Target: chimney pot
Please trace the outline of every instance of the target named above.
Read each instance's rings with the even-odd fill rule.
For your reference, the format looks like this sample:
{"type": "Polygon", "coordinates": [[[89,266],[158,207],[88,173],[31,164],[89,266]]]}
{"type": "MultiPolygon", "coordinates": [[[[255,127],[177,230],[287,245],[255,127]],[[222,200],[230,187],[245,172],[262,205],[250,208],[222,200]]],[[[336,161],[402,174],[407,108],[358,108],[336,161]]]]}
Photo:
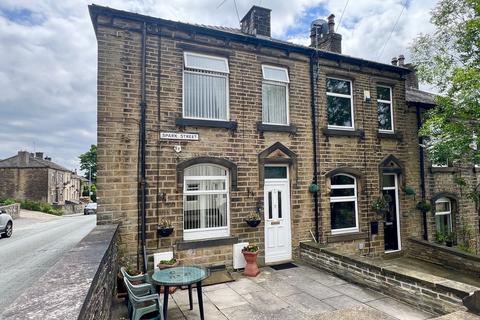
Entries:
{"type": "Polygon", "coordinates": [[[45,160],[50,161],[52,160],[51,157],[47,157],[49,156],[45,157],[45,160]]]}
{"type": "Polygon", "coordinates": [[[391,64],[395,66],[397,66],[397,61],[398,63],[397,57],[393,57],[391,60],[391,64]]]}
{"type": "Polygon", "coordinates": [[[329,34],[330,33],[334,33],[334,28],[335,24],[334,20],[335,16],[334,14],[330,14],[327,19],[328,21],[329,34]]]}
{"type": "Polygon", "coordinates": [[[404,66],[405,59],[404,55],[399,55],[398,60],[398,66],[404,66]]]}
{"type": "Polygon", "coordinates": [[[255,36],[262,36],[271,37],[271,29],[270,16],[271,10],[269,9],[257,6],[252,6],[252,7],[241,20],[241,32],[255,36]]]}

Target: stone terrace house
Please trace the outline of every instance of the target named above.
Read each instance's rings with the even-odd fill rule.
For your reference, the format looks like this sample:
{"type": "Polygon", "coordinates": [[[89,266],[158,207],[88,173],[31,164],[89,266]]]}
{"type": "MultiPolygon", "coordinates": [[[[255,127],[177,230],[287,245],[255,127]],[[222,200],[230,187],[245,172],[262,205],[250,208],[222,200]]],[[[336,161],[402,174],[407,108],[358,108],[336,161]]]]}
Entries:
{"type": "Polygon", "coordinates": [[[270,9],[253,6],[242,20],[240,29],[187,24],[91,5],[90,12],[98,43],[98,224],[120,223],[120,251],[132,256],[142,252],[142,242],[148,255],[161,251],[174,251],[178,259],[188,263],[232,266],[232,245],[241,241],[260,245],[262,262],[269,263],[290,260],[296,253],[300,242],[314,239],[343,251],[381,256],[403,250],[409,237],[423,237],[423,217],[414,207],[419,198],[405,194],[406,186],[418,191],[424,185],[420,169],[421,157],[417,134],[417,124],[426,105],[406,99],[406,80],[414,81],[414,75],[407,66],[376,63],[341,54],[341,35],[334,32],[334,16],[312,22],[310,48],[271,38],[270,30],[270,9]],[[387,193],[392,200],[384,222],[371,211],[372,201],[387,193]],[[171,220],[175,229],[170,237],[158,237],[157,228],[163,219],[171,220]],[[253,229],[245,223],[246,216],[256,212],[262,216],[262,223],[253,229]]]}
{"type": "Polygon", "coordinates": [[[0,161],[0,198],[7,198],[35,200],[58,205],[64,205],[67,203],[79,203],[79,199],[81,194],[81,182],[82,178],[71,171],[53,162],[50,157],[44,157],[43,152],[30,153],[27,151],[19,151],[17,155],[0,161]]]}

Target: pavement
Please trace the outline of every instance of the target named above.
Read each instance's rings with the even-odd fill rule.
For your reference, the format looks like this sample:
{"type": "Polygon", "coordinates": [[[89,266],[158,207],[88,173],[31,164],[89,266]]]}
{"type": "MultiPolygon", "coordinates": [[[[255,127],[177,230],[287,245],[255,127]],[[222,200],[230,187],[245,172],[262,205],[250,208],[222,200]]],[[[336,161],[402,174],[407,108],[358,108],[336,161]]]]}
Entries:
{"type": "MultiPolygon", "coordinates": [[[[393,298],[348,282],[326,272],[299,263],[297,268],[286,269],[277,271],[269,267],[261,268],[262,272],[255,278],[244,277],[239,273],[234,273],[235,282],[226,283],[203,287],[205,319],[212,320],[337,320],[373,320],[377,319],[388,320],[411,320],[434,319],[436,316],[414,308],[393,298]]],[[[169,305],[168,320],[199,319],[199,315],[196,292],[193,292],[194,302],[193,310],[189,310],[188,290],[178,290],[169,298],[169,305]]],[[[463,319],[480,319],[476,316],[468,313],[460,312],[440,319],[458,320],[463,319]]],[[[121,304],[116,305],[123,307],[123,315],[116,309],[111,319],[126,319],[126,308],[121,304]]]]}
{"type": "Polygon", "coordinates": [[[21,210],[20,217],[13,222],[13,233],[11,238],[0,238],[0,313],[28,288],[33,285],[37,285],[36,280],[58,261],[61,256],[72,248],[96,226],[96,215],[86,216],[79,214],[60,217],[33,211],[21,210]]]}

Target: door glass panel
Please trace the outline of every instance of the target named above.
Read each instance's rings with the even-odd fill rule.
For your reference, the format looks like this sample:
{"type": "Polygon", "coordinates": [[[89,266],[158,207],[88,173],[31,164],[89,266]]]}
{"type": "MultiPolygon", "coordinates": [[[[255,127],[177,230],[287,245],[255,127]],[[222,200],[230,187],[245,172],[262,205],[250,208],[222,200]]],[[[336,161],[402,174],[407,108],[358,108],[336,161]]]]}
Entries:
{"type": "Polygon", "coordinates": [[[266,166],[265,169],[265,179],[286,179],[287,177],[287,167],[279,166],[281,167],[271,166],[266,166]]]}
{"type": "Polygon", "coordinates": [[[277,192],[278,198],[278,218],[282,218],[282,200],[281,193],[282,195],[281,191],[279,191],[277,192]]]}
{"type": "Polygon", "coordinates": [[[393,175],[383,175],[383,187],[395,187],[395,176],[393,175]]]}
{"type": "Polygon", "coordinates": [[[272,219],[272,191],[269,191],[268,194],[268,205],[269,219],[272,219]]]}

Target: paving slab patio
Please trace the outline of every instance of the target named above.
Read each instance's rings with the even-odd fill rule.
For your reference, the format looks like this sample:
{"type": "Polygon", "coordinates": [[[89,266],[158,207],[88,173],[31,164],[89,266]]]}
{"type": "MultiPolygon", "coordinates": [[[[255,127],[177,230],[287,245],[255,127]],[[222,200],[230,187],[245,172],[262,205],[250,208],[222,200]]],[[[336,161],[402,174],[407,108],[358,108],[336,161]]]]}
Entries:
{"type": "MultiPolygon", "coordinates": [[[[345,281],[326,272],[307,266],[299,264],[300,267],[276,271],[269,267],[261,268],[262,272],[255,278],[244,277],[239,273],[234,274],[235,282],[226,283],[204,287],[203,292],[205,319],[210,320],[362,320],[399,320],[436,319],[433,315],[424,312],[382,294],[345,281]]],[[[199,319],[199,313],[196,289],[193,289],[194,310],[189,310],[188,290],[177,290],[171,297],[169,301],[168,320],[188,320],[199,319]]],[[[444,316],[437,319],[457,320],[463,319],[471,320],[480,318],[470,313],[460,312],[456,314],[444,316]]],[[[111,319],[127,319],[120,317],[116,311],[111,319]]]]}
{"type": "MultiPolygon", "coordinates": [[[[276,271],[268,267],[262,268],[262,273],[254,278],[249,278],[236,274],[237,281],[204,287],[204,296],[205,318],[209,320],[277,320],[352,319],[386,319],[390,320],[401,319],[429,319],[435,316],[419,310],[381,294],[347,282],[323,271],[308,266],[298,265],[300,267],[276,271]]],[[[169,320],[199,319],[196,291],[194,293],[194,309],[189,311],[188,294],[187,290],[178,290],[172,296],[169,306],[169,320]]]]}

